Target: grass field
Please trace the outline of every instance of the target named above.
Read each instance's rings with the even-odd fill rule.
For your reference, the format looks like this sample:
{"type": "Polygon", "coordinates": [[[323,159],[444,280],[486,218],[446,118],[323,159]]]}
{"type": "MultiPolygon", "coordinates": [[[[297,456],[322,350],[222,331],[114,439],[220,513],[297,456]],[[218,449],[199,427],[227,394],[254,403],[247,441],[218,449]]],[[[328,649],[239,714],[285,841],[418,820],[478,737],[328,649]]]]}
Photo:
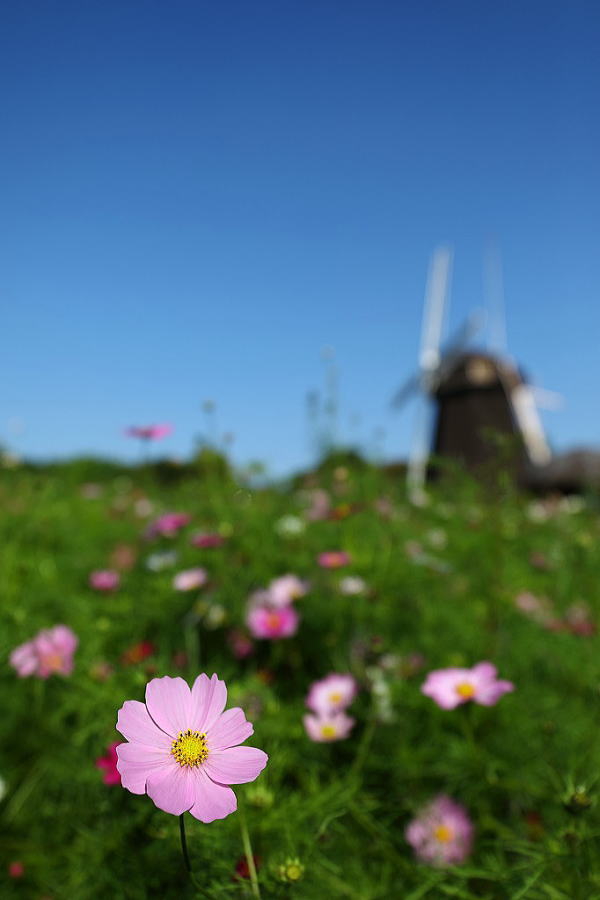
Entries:
{"type": "Polygon", "coordinates": [[[402,482],[368,466],[337,466],[283,487],[252,488],[218,475],[164,484],[148,468],[84,484],[76,471],[11,469],[1,473],[2,618],[0,682],[2,714],[0,896],[63,900],[252,896],[381,900],[455,897],[566,900],[600,899],[600,820],[595,802],[600,764],[600,656],[595,624],[600,616],[600,519],[594,499],[544,502],[518,496],[506,486],[485,492],[471,483],[435,488],[422,508],[407,504],[402,482]],[[269,753],[269,764],[256,781],[235,787],[239,811],[206,825],[185,813],[193,881],[183,865],[178,818],[157,808],[150,798],[104,782],[96,762],[120,736],[115,730],[117,712],[126,700],[144,700],[145,683],[160,675],[180,676],[191,683],[200,672],[217,673],[228,685],[228,706],[242,706],[256,731],[248,743],[269,753]],[[420,862],[405,837],[406,827],[424,805],[442,793],[464,807],[474,826],[473,850],[460,865],[438,866],[420,862]],[[420,691],[429,671],[450,667],[469,667],[488,659],[515,688],[490,707],[470,702],[444,710],[420,691]],[[310,685],[333,672],[352,674],[360,688],[348,711],[356,723],[345,739],[315,743],[302,724],[310,685]],[[246,624],[248,596],[288,572],[309,583],[305,595],[292,602],[300,618],[296,633],[284,639],[249,639],[246,624]],[[54,625],[67,624],[79,638],[72,675],[19,677],[8,659],[14,648],[54,625]],[[172,537],[148,536],[148,526],[165,512],[187,513],[191,520],[172,537]],[[189,592],[173,589],[174,575],[195,566],[206,570],[208,583],[189,592]],[[112,591],[93,590],[88,581],[92,570],[119,570],[121,584],[112,591]],[[336,570],[317,562],[324,551],[346,551],[350,561],[336,570]],[[190,540],[198,532],[221,535],[220,546],[196,547],[190,540]],[[257,861],[258,887],[248,876],[247,837],[257,861]]]}

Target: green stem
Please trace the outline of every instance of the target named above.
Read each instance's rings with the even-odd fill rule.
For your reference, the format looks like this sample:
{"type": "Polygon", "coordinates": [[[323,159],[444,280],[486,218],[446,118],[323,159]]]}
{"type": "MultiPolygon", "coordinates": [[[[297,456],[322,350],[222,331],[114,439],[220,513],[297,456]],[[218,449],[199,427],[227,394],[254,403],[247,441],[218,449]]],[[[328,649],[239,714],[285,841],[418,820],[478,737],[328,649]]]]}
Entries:
{"type": "Polygon", "coordinates": [[[182,852],[186,869],[191,876],[192,874],[192,870],[188,852],[185,828],[184,815],[183,813],[179,817],[180,835],[182,852]]]}
{"type": "Polygon", "coordinates": [[[350,770],[350,775],[356,777],[360,772],[366,760],[370,746],[375,730],[377,722],[373,715],[369,721],[364,731],[353,763],[350,770]]]}
{"type": "Polygon", "coordinates": [[[256,868],[255,866],[251,843],[246,820],[244,808],[241,805],[239,814],[240,818],[240,824],[242,840],[250,877],[253,895],[257,898],[261,897],[256,868]]]}

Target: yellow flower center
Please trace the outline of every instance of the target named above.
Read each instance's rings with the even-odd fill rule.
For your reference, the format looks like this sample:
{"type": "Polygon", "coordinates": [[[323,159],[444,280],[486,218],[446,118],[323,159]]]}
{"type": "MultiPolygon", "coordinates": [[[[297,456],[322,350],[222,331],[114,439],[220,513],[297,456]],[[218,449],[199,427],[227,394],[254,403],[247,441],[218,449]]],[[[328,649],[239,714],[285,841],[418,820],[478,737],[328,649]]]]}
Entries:
{"type": "Polygon", "coordinates": [[[342,696],[340,692],[334,692],[329,695],[329,699],[331,703],[336,704],[340,703],[342,700],[342,696]]]}
{"type": "Polygon", "coordinates": [[[62,657],[57,653],[51,653],[44,656],[43,660],[48,669],[52,671],[58,671],[61,669],[63,662],[62,657]]]}
{"type": "Polygon", "coordinates": [[[331,739],[336,737],[336,728],[332,725],[323,725],[321,728],[321,733],[323,738],[327,739],[331,739]]]}
{"type": "Polygon", "coordinates": [[[447,843],[452,840],[454,835],[453,830],[446,825],[439,825],[434,830],[434,835],[437,840],[442,843],[447,843]]]}
{"type": "Polygon", "coordinates": [[[196,767],[202,764],[206,759],[208,755],[208,749],[206,741],[206,734],[195,731],[188,730],[185,732],[180,732],[172,744],[171,752],[181,767],[196,767]]]}
{"type": "Polygon", "coordinates": [[[270,612],[267,617],[267,625],[270,629],[277,630],[280,626],[280,617],[279,613],[275,612],[270,612]]]}
{"type": "Polygon", "coordinates": [[[469,699],[474,696],[475,692],[474,686],[469,683],[465,682],[457,685],[455,689],[457,694],[464,699],[469,699]]]}

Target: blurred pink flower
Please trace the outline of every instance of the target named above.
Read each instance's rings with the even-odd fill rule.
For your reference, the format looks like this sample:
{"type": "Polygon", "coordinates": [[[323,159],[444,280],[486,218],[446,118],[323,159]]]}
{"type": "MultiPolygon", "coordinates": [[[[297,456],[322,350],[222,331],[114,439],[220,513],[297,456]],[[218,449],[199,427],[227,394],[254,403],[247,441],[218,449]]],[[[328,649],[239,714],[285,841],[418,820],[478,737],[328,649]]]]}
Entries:
{"type": "Polygon", "coordinates": [[[323,679],[312,683],[306,699],[306,705],[313,711],[322,715],[333,714],[345,709],[353,700],[357,692],[357,685],[355,679],[349,674],[331,673],[323,679]]]}
{"type": "Polygon", "coordinates": [[[238,659],[245,659],[253,653],[254,649],[254,645],[252,640],[245,632],[240,629],[232,629],[227,636],[227,642],[234,656],[238,659]]]}
{"type": "Polygon", "coordinates": [[[99,591],[108,592],[115,590],[119,585],[120,581],[120,577],[119,573],[113,570],[97,570],[90,573],[89,580],[89,585],[94,589],[99,591]]]}
{"type": "Polygon", "coordinates": [[[319,565],[324,568],[334,569],[342,567],[349,564],[351,560],[350,555],[344,551],[326,551],[318,555],[317,560],[319,565]]]}
{"type": "Polygon", "coordinates": [[[346,739],[354,726],[355,720],[348,716],[342,711],[323,714],[306,714],[303,718],[303,722],[307,733],[310,739],[316,742],[329,742],[346,739]]]}
{"type": "Polygon", "coordinates": [[[161,677],[151,680],[146,687],[145,704],[134,700],[126,701],[118,713],[117,728],[128,741],[117,746],[118,767],[124,788],[136,794],[147,794],[158,808],[177,816],[187,811],[200,821],[209,822],[224,818],[237,809],[236,795],[229,785],[255,781],[269,759],[261,749],[238,746],[252,734],[253,728],[239,707],[224,712],[227,696],[226,684],[214,675],[210,678],[202,673],[196,679],[191,689],[182,678],[161,677]]]}
{"type": "Polygon", "coordinates": [[[461,864],[471,853],[474,834],[473,825],[465,808],[445,795],[440,795],[419,811],[418,815],[409,824],[405,832],[406,841],[410,844],[419,860],[430,865],[441,866],[461,864]]]}
{"type": "Polygon", "coordinates": [[[255,638],[271,640],[290,637],[297,631],[299,620],[299,615],[292,605],[276,609],[270,605],[251,605],[247,615],[246,622],[251,633],[255,638]]]}
{"type": "Polygon", "coordinates": [[[452,709],[471,700],[481,705],[490,706],[495,705],[504,694],[515,690],[512,682],[497,679],[497,669],[492,663],[484,661],[477,664],[471,669],[461,668],[448,668],[430,672],[421,688],[422,693],[430,697],[443,709],[452,709]]]}
{"type": "Polygon", "coordinates": [[[190,543],[194,546],[202,549],[219,547],[224,544],[225,538],[221,535],[217,533],[197,533],[191,537],[190,543]]]}
{"type": "Polygon", "coordinates": [[[125,432],[127,436],[138,438],[144,440],[158,440],[163,438],[172,433],[173,429],[173,425],[165,423],[146,426],[132,426],[127,428],[125,432]]]}
{"type": "Polygon", "coordinates": [[[297,576],[292,574],[286,574],[271,581],[267,589],[268,599],[268,603],[275,608],[279,608],[290,605],[295,599],[303,597],[307,593],[308,585],[297,576]]]}
{"type": "Polygon", "coordinates": [[[310,506],[306,512],[306,518],[311,521],[323,520],[328,518],[331,508],[331,500],[328,493],[324,490],[319,488],[314,488],[309,494],[310,506]]]}
{"type": "Polygon", "coordinates": [[[68,675],[74,670],[73,656],[79,640],[74,633],[68,626],[58,625],[48,630],[42,630],[31,640],[15,648],[10,655],[10,663],[17,672],[19,677],[26,677],[34,675],[44,679],[54,673],[68,675]]]}
{"type": "Polygon", "coordinates": [[[16,879],[20,878],[24,875],[25,871],[25,867],[21,861],[12,861],[8,867],[8,873],[10,878],[16,879]]]}
{"type": "Polygon", "coordinates": [[[146,531],[146,536],[150,538],[159,536],[166,537],[173,537],[192,520],[188,514],[170,512],[162,515],[149,525],[146,531]]]}
{"type": "Polygon", "coordinates": [[[208,580],[208,573],[202,568],[194,568],[182,571],[176,574],[173,580],[173,586],[176,590],[183,591],[189,591],[204,586],[208,580]]]}
{"type": "Polygon", "coordinates": [[[107,785],[115,785],[121,783],[121,777],[117,768],[117,759],[116,748],[120,742],[116,741],[107,747],[106,755],[97,759],[95,763],[96,767],[104,772],[103,779],[103,783],[107,785]]]}

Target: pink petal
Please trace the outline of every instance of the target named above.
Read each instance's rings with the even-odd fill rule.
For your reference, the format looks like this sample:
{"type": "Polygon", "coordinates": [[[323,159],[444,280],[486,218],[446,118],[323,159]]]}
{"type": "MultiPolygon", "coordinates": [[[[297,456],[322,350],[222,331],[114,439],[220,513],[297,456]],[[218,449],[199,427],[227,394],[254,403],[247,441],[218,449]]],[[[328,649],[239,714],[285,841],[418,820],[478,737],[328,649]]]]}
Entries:
{"type": "Polygon", "coordinates": [[[255,780],[267,764],[268,756],[262,750],[251,747],[236,747],[220,751],[211,751],[208,758],[204,764],[204,769],[211,779],[221,784],[241,784],[255,780]]]}
{"type": "Polygon", "coordinates": [[[159,729],[149,714],[145,704],[134,700],[130,700],[125,702],[119,711],[116,728],[128,740],[152,747],[158,747],[171,750],[172,738],[159,729]]]}
{"type": "Polygon", "coordinates": [[[179,815],[193,807],[197,794],[196,787],[196,771],[176,764],[175,766],[150,774],[147,780],[147,793],[159,809],[175,815],[179,815]]]}
{"type": "Polygon", "coordinates": [[[196,770],[196,776],[195,792],[196,800],[190,811],[191,815],[205,823],[224,818],[237,809],[237,799],[232,789],[221,784],[217,784],[210,779],[203,768],[196,770]]]}
{"type": "Polygon", "coordinates": [[[192,688],[192,698],[193,728],[206,733],[224,710],[227,699],[227,690],[224,681],[218,679],[215,673],[210,680],[204,673],[197,677],[192,688]]]}
{"type": "Polygon", "coordinates": [[[487,706],[495,705],[504,694],[514,690],[514,684],[508,681],[501,680],[488,684],[478,690],[476,697],[477,702],[482,705],[487,706]]]}
{"type": "Polygon", "coordinates": [[[495,665],[489,662],[485,661],[477,664],[471,669],[472,673],[477,675],[477,677],[483,680],[492,680],[496,678],[497,674],[497,669],[495,665]]]}
{"type": "Polygon", "coordinates": [[[241,708],[233,708],[228,710],[219,717],[207,733],[207,743],[212,751],[225,749],[239,744],[246,740],[253,732],[253,725],[246,720],[244,712],[241,708]]]}
{"type": "Polygon", "coordinates": [[[164,749],[147,747],[140,744],[124,743],[117,746],[117,769],[121,776],[122,786],[136,794],[143,794],[146,790],[147,779],[151,775],[155,776],[163,771],[166,773],[178,764],[164,749]]]}
{"type": "Polygon", "coordinates": [[[192,704],[189,686],[181,677],[172,678],[168,676],[152,679],[146,687],[146,704],[151,717],[162,730],[173,737],[177,737],[178,733],[186,730],[192,726],[191,717],[192,704]]]}

